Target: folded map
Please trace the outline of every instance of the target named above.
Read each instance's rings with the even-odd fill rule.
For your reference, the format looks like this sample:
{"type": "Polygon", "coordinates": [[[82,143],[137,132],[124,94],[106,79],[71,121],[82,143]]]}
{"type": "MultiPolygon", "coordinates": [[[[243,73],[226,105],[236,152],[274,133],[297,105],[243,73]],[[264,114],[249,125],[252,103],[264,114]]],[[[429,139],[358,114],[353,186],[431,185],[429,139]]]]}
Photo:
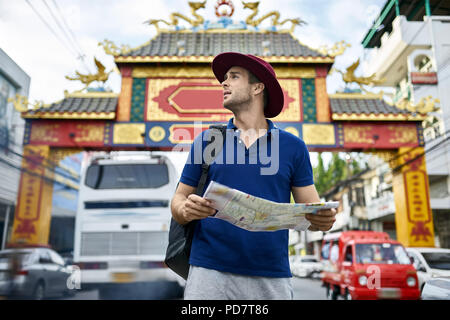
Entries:
{"type": "Polygon", "coordinates": [[[305,218],[305,213],[310,213],[314,214],[319,210],[335,208],[339,207],[339,202],[335,201],[331,202],[303,203],[278,203],[253,196],[235,189],[230,188],[211,180],[203,197],[212,202],[212,207],[218,211],[212,218],[222,219],[238,227],[251,231],[275,231],[283,229],[306,230],[310,226],[310,222],[305,218]]]}

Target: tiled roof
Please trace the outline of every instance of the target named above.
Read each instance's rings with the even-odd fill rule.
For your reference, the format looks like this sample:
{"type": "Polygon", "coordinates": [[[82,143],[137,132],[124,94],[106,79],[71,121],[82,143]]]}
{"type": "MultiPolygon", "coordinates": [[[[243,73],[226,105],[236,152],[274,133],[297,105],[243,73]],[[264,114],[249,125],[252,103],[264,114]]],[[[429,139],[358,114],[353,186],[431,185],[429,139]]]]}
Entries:
{"type": "Polygon", "coordinates": [[[120,56],[214,56],[225,51],[232,51],[261,56],[266,56],[325,57],[324,55],[303,45],[289,33],[265,33],[255,32],[239,33],[235,32],[223,33],[195,32],[188,33],[172,32],[173,33],[165,32],[159,34],[147,44],[120,56]]]}
{"type": "Polygon", "coordinates": [[[49,106],[34,110],[29,111],[23,116],[26,118],[79,118],[81,114],[82,114],[88,118],[109,118],[114,117],[118,101],[118,97],[117,94],[106,94],[90,95],[89,93],[84,96],[82,94],[73,96],[69,96],[58,102],[53,103],[49,106]]]}
{"type": "Polygon", "coordinates": [[[350,99],[334,98],[330,98],[330,104],[332,113],[343,114],[405,114],[409,114],[408,111],[399,109],[393,106],[388,105],[384,100],[380,99],[350,99]]]}
{"type": "Polygon", "coordinates": [[[331,111],[333,120],[407,120],[416,121],[423,120],[424,115],[414,113],[389,105],[381,96],[377,95],[349,94],[331,94],[329,98],[331,111]]]}

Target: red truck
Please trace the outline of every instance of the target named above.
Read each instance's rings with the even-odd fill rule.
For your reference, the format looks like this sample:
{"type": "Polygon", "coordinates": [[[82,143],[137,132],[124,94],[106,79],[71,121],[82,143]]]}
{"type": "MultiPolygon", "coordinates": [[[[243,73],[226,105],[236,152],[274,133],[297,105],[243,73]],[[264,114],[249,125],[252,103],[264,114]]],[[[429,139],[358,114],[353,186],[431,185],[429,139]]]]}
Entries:
{"type": "Polygon", "coordinates": [[[404,247],[397,241],[390,239],[387,233],[370,231],[347,231],[343,232],[326,234],[322,240],[321,259],[323,264],[322,281],[327,291],[327,297],[335,301],[340,294],[344,299],[420,299],[420,293],[416,271],[404,247]]]}

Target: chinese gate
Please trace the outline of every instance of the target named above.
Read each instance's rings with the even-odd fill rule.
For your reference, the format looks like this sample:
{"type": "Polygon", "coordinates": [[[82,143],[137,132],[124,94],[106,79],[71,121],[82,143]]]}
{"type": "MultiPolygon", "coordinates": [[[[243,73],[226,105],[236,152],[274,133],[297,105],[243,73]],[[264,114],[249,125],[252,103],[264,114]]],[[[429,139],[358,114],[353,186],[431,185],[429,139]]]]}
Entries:
{"type": "MultiPolygon", "coordinates": [[[[54,173],[51,168],[67,155],[85,150],[158,150],[169,151],[179,144],[189,144],[199,132],[214,123],[227,121],[233,114],[222,107],[222,91],[211,70],[210,64],[215,55],[225,51],[237,51],[258,55],[273,65],[284,92],[284,109],[273,121],[281,128],[303,139],[311,151],[349,151],[370,152],[384,157],[395,170],[393,184],[396,211],[395,215],[398,240],[406,246],[434,246],[434,234],[421,124],[424,115],[411,113],[387,104],[380,95],[355,93],[327,94],[326,79],[337,53],[314,50],[300,43],[289,30],[282,30],[274,23],[266,31],[249,21],[234,23],[226,12],[221,14],[217,23],[192,24],[193,29],[180,29],[173,22],[171,30],[158,29],[157,35],[147,43],[135,49],[120,50],[110,42],[103,43],[106,52],[113,55],[122,77],[121,93],[95,92],[66,94],[64,99],[49,106],[21,113],[26,122],[24,145],[24,156],[17,207],[10,244],[47,245],[51,215],[52,180],[54,173]]],[[[229,5],[231,1],[218,1],[224,5],[229,5]]]]}

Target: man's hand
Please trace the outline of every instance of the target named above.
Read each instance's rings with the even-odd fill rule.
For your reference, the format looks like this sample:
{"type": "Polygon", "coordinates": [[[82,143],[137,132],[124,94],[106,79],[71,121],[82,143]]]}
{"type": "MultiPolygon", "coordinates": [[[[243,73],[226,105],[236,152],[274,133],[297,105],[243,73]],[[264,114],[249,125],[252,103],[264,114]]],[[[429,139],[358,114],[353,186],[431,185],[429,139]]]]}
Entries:
{"type": "Polygon", "coordinates": [[[311,225],[308,229],[308,230],[313,231],[327,231],[331,229],[333,225],[336,220],[335,216],[336,214],[336,209],[332,208],[334,209],[321,210],[316,212],[318,213],[314,214],[306,214],[305,216],[307,220],[311,223],[311,225]]]}
{"type": "Polygon", "coordinates": [[[211,207],[211,202],[195,194],[190,194],[185,201],[181,204],[179,208],[179,212],[182,216],[185,221],[189,222],[193,220],[196,220],[205,218],[216,213],[215,209],[211,207]]]}

